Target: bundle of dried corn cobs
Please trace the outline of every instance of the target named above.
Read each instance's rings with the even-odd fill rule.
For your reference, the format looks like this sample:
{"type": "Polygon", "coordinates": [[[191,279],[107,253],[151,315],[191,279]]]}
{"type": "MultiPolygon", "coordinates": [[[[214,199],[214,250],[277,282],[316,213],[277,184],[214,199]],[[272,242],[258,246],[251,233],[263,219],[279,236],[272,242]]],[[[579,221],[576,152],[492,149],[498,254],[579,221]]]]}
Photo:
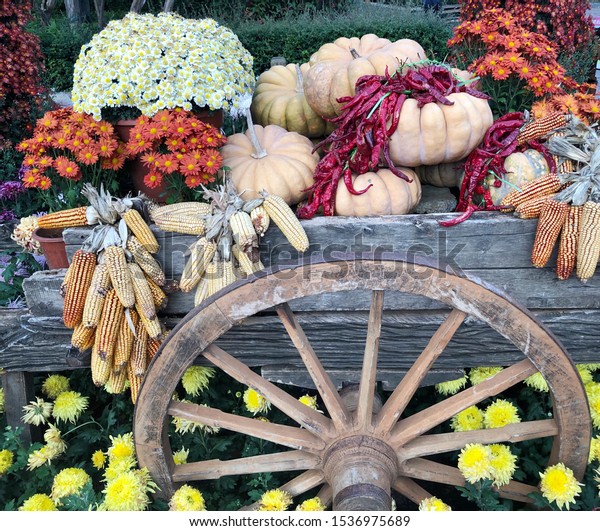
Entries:
{"type": "Polygon", "coordinates": [[[51,228],[61,228],[93,225],[94,229],[81,248],[75,252],[61,289],[64,299],[63,319],[65,326],[73,329],[71,356],[79,357],[88,349],[92,349],[91,365],[93,382],[98,386],[104,386],[110,393],[122,393],[129,381],[132,401],[135,403],[147,366],[167,334],[157,317],[157,311],[166,305],[167,297],[161,286],[165,284],[164,272],[152,254],[158,252],[159,245],[147,222],[146,204],[143,197],[115,199],[103,191],[97,192],[92,186],[86,186],[83,192],[90,203],[90,207],[83,207],[50,214],[39,218],[40,226],[51,228]]]}
{"type": "Polygon", "coordinates": [[[585,283],[594,275],[600,253],[600,182],[598,178],[600,171],[600,138],[597,131],[573,117],[567,125],[558,129],[548,142],[548,149],[557,159],[557,173],[547,175],[528,184],[519,191],[512,192],[505,198],[503,206],[514,211],[519,217],[528,218],[539,217],[532,254],[532,264],[536,267],[545,267],[558,241],[558,253],[556,267],[557,277],[562,280],[569,278],[574,271],[579,279],[585,283]]]}
{"type": "Polygon", "coordinates": [[[204,194],[209,203],[190,202],[151,208],[150,216],[159,228],[170,231],[201,236],[189,249],[189,257],[182,274],[179,288],[184,292],[195,290],[195,305],[199,305],[207,298],[236,280],[263,268],[259,255],[259,239],[266,231],[271,221],[275,223],[293,246],[300,251],[308,250],[309,242],[304,229],[289,206],[278,196],[266,194],[261,198],[245,201],[239,195],[231,181],[226,178],[226,184],[213,191],[205,189],[204,194]]]}

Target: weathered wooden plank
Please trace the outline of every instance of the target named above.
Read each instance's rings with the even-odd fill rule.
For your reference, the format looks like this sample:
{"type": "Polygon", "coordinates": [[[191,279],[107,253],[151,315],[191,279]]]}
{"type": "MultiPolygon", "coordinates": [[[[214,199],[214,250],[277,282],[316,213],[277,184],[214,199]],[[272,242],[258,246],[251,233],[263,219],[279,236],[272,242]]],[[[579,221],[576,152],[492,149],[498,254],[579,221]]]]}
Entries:
{"type": "Polygon", "coordinates": [[[9,222],[5,223],[0,223],[0,252],[4,252],[19,251],[23,249],[15,242],[11,239],[11,235],[17,223],[15,222],[9,222]]]}
{"type": "Polygon", "coordinates": [[[22,429],[21,440],[27,444],[41,439],[41,431],[38,427],[24,423],[21,419],[23,412],[23,407],[31,401],[35,399],[33,385],[33,375],[26,372],[9,372],[7,371],[2,373],[1,379],[4,392],[7,425],[14,427],[18,427],[22,429]]]}

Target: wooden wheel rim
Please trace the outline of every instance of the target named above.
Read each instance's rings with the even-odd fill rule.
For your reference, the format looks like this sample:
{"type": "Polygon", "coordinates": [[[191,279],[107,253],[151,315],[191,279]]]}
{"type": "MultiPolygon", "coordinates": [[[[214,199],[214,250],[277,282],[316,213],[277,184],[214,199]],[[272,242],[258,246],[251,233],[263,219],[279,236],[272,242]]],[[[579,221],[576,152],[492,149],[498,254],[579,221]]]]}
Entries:
{"type": "MultiPolygon", "coordinates": [[[[572,361],[558,340],[528,311],[494,288],[475,278],[451,273],[444,268],[421,261],[408,260],[402,253],[388,253],[384,260],[344,255],[332,261],[316,260],[287,267],[270,268],[226,288],[189,313],[171,333],[152,362],[141,389],[134,415],[134,438],[140,465],[147,468],[161,490],[161,495],[169,498],[177,486],[173,482],[174,463],[167,434],[170,399],[185,370],[214,342],[233,326],[248,317],[298,298],[323,293],[369,289],[374,292],[392,290],[429,297],[486,323],[514,344],[530,362],[531,370],[525,364],[515,371],[515,379],[507,388],[538,370],[547,382],[551,393],[557,428],[549,463],[563,462],[581,480],[587,465],[591,432],[591,421],[584,387],[572,361]]],[[[417,502],[426,495],[411,478],[435,480],[429,472],[418,471],[417,459],[402,467],[393,488],[417,502]]],[[[324,482],[321,464],[310,462],[307,467],[313,466],[315,471],[303,474],[304,490],[324,482]]],[[[408,443],[397,430],[388,434],[397,446],[408,443]]],[[[512,499],[525,499],[519,492],[504,488],[502,493],[512,499]]],[[[450,466],[434,472],[433,476],[448,474],[450,466]]],[[[455,477],[442,482],[458,484],[455,477]]]]}

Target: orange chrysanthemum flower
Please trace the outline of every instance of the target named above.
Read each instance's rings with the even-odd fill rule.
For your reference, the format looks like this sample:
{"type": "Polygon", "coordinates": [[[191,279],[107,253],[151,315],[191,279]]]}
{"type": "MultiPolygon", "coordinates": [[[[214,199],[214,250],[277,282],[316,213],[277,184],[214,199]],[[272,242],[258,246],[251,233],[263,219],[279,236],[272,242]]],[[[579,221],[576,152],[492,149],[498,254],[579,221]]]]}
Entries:
{"type": "Polygon", "coordinates": [[[191,128],[187,122],[184,118],[180,117],[170,123],[168,130],[168,134],[177,139],[182,140],[188,136],[191,132],[191,128]]]}
{"type": "Polygon", "coordinates": [[[202,166],[199,160],[193,154],[188,154],[183,156],[180,162],[179,171],[185,176],[189,176],[196,175],[202,172],[202,166]]]}
{"type": "Polygon", "coordinates": [[[165,125],[169,125],[171,121],[171,114],[168,110],[164,110],[159,112],[152,118],[152,122],[153,122],[162,126],[165,125]]]}
{"type": "Polygon", "coordinates": [[[58,126],[58,122],[52,112],[46,112],[42,118],[38,121],[38,125],[42,128],[48,130],[54,129],[58,126]]]}
{"type": "Polygon", "coordinates": [[[22,179],[23,184],[27,188],[36,188],[38,182],[40,170],[36,168],[32,168],[25,173],[22,179]]]}
{"type": "Polygon", "coordinates": [[[77,155],[77,160],[87,165],[91,165],[97,162],[99,157],[97,153],[89,147],[84,147],[77,155]]]}
{"type": "Polygon", "coordinates": [[[155,188],[161,185],[164,177],[162,173],[156,171],[152,171],[144,176],[144,184],[150,188],[155,188]]]}
{"type": "Polygon", "coordinates": [[[170,174],[177,171],[179,165],[177,159],[171,155],[161,155],[156,162],[156,168],[165,173],[170,174]]]}
{"type": "Polygon", "coordinates": [[[160,156],[160,154],[156,152],[152,151],[141,156],[141,160],[148,168],[153,169],[154,169],[158,160],[160,156]]]}
{"type": "Polygon", "coordinates": [[[55,168],[60,175],[66,178],[74,180],[78,180],[81,175],[81,171],[78,165],[74,162],[63,156],[60,156],[55,161],[55,168]]]}
{"type": "Polygon", "coordinates": [[[150,122],[144,126],[143,131],[143,138],[150,142],[154,141],[159,140],[164,137],[164,133],[165,133],[159,125],[153,122],[150,122]]]}
{"type": "Polygon", "coordinates": [[[52,183],[51,179],[47,176],[45,174],[41,174],[38,180],[37,184],[37,188],[42,189],[40,190],[45,190],[49,189],[52,183]]]}
{"type": "Polygon", "coordinates": [[[214,175],[222,167],[223,161],[221,154],[217,150],[213,149],[208,149],[203,155],[199,162],[206,173],[210,175],[214,175]]]}
{"type": "Polygon", "coordinates": [[[112,156],[108,158],[102,159],[101,164],[101,169],[107,169],[116,171],[121,169],[124,165],[126,158],[126,156],[113,154],[112,156]]]}
{"type": "Polygon", "coordinates": [[[97,144],[97,150],[100,157],[108,158],[114,153],[117,147],[118,143],[114,138],[101,138],[97,144]]]}
{"type": "Polygon", "coordinates": [[[37,165],[38,165],[43,168],[47,168],[53,166],[53,162],[54,162],[53,158],[47,155],[42,155],[37,161],[37,165]]]}
{"type": "Polygon", "coordinates": [[[205,182],[207,182],[206,181],[202,179],[201,175],[188,175],[185,180],[185,184],[189,187],[187,188],[193,189],[199,186],[205,182]]]}
{"type": "Polygon", "coordinates": [[[39,158],[34,155],[26,155],[23,161],[23,165],[27,167],[32,167],[37,166],[39,158]]]}
{"type": "Polygon", "coordinates": [[[493,79],[498,80],[503,80],[508,78],[511,72],[510,66],[508,65],[500,65],[491,71],[493,79]]]}

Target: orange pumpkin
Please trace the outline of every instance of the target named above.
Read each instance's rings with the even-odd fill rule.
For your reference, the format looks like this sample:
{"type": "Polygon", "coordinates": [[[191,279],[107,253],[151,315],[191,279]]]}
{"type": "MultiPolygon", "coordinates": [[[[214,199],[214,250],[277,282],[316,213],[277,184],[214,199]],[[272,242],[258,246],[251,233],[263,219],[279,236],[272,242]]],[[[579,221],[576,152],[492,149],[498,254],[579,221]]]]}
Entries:
{"type": "Polygon", "coordinates": [[[336,194],[335,209],[336,215],[345,216],[364,216],[401,215],[409,213],[414,209],[421,199],[421,184],[415,172],[406,168],[399,168],[404,174],[410,178],[412,182],[408,182],[392,173],[389,169],[381,169],[376,172],[370,172],[359,175],[353,175],[353,185],[356,191],[362,190],[370,184],[371,186],[368,191],[361,195],[354,195],[350,193],[344,183],[340,181],[336,194]]]}
{"type": "Polygon", "coordinates": [[[354,96],[356,80],[365,75],[384,75],[387,68],[390,74],[394,73],[403,62],[416,62],[426,59],[425,51],[417,42],[409,39],[403,39],[393,42],[368,33],[360,38],[338,38],[332,43],[325,44],[310,57],[310,67],[305,76],[304,92],[309,105],[322,117],[331,118],[341,114],[342,104],[337,102],[338,97],[354,96]]]}

